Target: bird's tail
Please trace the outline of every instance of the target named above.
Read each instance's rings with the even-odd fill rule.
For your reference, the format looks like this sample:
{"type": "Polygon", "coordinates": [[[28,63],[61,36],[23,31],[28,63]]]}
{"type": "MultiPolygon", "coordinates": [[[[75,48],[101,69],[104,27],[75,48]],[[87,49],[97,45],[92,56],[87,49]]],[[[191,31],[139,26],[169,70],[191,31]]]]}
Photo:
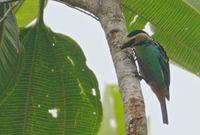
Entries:
{"type": "Polygon", "coordinates": [[[166,124],[168,124],[168,116],[167,112],[166,103],[165,99],[160,102],[162,114],[163,123],[166,124]]]}

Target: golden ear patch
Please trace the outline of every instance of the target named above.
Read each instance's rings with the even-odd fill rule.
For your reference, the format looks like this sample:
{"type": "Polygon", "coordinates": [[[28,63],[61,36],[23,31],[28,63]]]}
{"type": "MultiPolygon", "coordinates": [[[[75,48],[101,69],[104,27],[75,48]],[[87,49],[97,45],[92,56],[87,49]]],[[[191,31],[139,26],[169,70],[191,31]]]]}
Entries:
{"type": "Polygon", "coordinates": [[[146,35],[142,33],[143,34],[138,34],[136,37],[136,42],[139,42],[145,40],[146,36],[146,35]]]}

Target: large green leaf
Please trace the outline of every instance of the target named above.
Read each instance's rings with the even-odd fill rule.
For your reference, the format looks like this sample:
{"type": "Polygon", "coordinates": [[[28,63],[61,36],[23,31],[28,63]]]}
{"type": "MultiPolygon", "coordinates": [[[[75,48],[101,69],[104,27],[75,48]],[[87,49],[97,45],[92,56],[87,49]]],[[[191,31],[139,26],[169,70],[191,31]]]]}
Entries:
{"type": "Polygon", "coordinates": [[[39,4],[39,0],[21,0],[19,4],[15,10],[15,14],[17,19],[18,25],[19,27],[23,27],[27,25],[36,18],[38,11],[39,4]]]}
{"type": "Polygon", "coordinates": [[[70,38],[53,32],[42,24],[21,30],[21,40],[25,48],[25,56],[23,69],[14,88],[5,96],[0,98],[0,135],[7,135],[13,134],[22,135],[27,135],[31,134],[42,135],[58,135],[62,134],[73,135],[94,135],[97,133],[102,117],[102,110],[100,100],[99,90],[97,81],[93,73],[86,65],[86,60],[80,47],[70,38]]]}
{"type": "Polygon", "coordinates": [[[118,85],[107,85],[105,91],[103,99],[103,111],[104,113],[102,125],[100,129],[99,135],[125,135],[125,130],[124,115],[123,104],[119,90],[119,89],[118,85]]]}
{"type": "Polygon", "coordinates": [[[200,13],[198,9],[194,8],[184,1],[180,0],[123,0],[123,6],[125,17],[127,21],[127,25],[130,32],[134,28],[138,28],[140,29],[144,27],[144,21],[149,22],[153,25],[154,30],[155,34],[152,36],[163,45],[169,55],[170,59],[175,63],[195,74],[200,76],[200,52],[199,54],[200,48],[200,19],[200,13]],[[133,25],[136,25],[137,27],[130,25],[130,21],[136,16],[134,15],[138,15],[138,19],[143,20],[142,23],[136,20],[133,25]]]}
{"type": "MultiPolygon", "coordinates": [[[[6,90],[7,91],[8,91],[15,81],[16,77],[17,76],[20,69],[20,67],[22,56],[22,47],[19,41],[18,29],[16,24],[16,20],[13,15],[10,11],[6,18],[3,22],[0,22],[0,97],[4,95],[6,90]]],[[[2,17],[7,10],[7,4],[0,4],[0,18],[2,17]]]]}

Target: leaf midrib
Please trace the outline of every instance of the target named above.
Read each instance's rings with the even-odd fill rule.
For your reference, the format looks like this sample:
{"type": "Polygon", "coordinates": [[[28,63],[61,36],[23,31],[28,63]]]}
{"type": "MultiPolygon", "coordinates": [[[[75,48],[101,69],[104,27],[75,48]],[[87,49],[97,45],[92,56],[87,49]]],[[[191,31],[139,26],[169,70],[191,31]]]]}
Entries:
{"type": "Polygon", "coordinates": [[[33,71],[35,64],[34,62],[36,55],[35,55],[37,51],[36,52],[38,45],[35,43],[37,42],[38,34],[40,28],[39,25],[36,27],[36,32],[34,38],[33,49],[33,53],[31,54],[33,54],[31,62],[32,64],[30,71],[31,71],[29,77],[28,83],[27,98],[25,102],[26,102],[25,109],[24,123],[23,130],[23,134],[26,135],[26,129],[28,117],[29,110],[28,112],[30,99],[31,98],[32,82],[33,71]]]}

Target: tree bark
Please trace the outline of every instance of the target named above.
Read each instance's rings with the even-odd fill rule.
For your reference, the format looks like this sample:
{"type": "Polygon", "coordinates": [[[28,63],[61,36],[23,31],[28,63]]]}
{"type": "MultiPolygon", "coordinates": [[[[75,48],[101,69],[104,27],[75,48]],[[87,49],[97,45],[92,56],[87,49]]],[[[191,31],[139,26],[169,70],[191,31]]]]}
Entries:
{"type": "Polygon", "coordinates": [[[67,5],[71,5],[71,6],[80,8],[93,14],[96,16],[97,16],[99,9],[100,1],[102,0],[55,0],[53,1],[57,1],[67,5]]]}
{"type": "Polygon", "coordinates": [[[123,101],[125,118],[126,128],[126,135],[147,135],[147,125],[145,113],[145,108],[143,96],[142,94],[139,80],[135,76],[137,73],[136,65],[129,59],[128,55],[128,51],[122,51],[120,47],[122,46],[124,38],[127,32],[125,21],[122,13],[120,0],[58,0],[65,4],[69,4],[72,6],[78,7],[90,12],[99,18],[99,22],[101,23],[103,29],[104,29],[109,46],[113,61],[117,75],[119,86],[120,84],[120,91],[123,101]]]}

